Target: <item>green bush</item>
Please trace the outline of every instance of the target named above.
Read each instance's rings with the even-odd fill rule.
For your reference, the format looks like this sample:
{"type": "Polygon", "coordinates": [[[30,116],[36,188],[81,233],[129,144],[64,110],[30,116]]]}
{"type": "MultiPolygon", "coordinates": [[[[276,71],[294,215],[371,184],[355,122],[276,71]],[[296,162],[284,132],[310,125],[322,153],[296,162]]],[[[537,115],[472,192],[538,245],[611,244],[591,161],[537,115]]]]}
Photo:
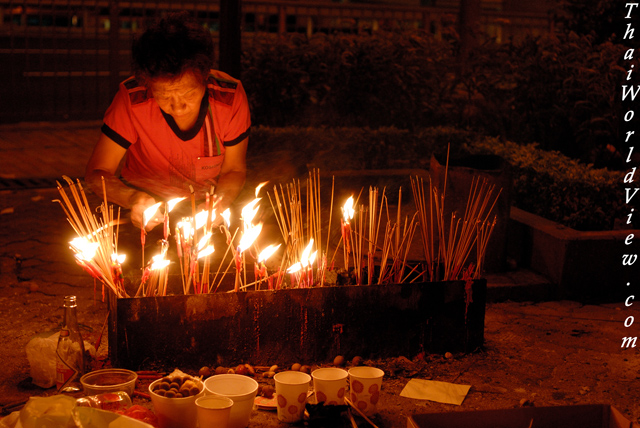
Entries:
{"type": "Polygon", "coordinates": [[[626,72],[620,65],[625,47],[607,42],[595,44],[590,36],[572,34],[530,38],[517,43],[494,44],[487,43],[474,49],[465,64],[459,64],[456,54],[456,42],[437,40],[428,32],[415,30],[400,32],[376,32],[370,35],[316,34],[309,38],[305,35],[293,34],[279,38],[257,38],[246,42],[243,54],[243,81],[250,100],[254,124],[278,127],[286,126],[367,127],[371,128],[392,127],[411,130],[439,126],[457,127],[524,143],[536,142],[545,150],[558,150],[567,155],[586,162],[598,163],[598,147],[618,144],[621,113],[620,85],[626,72]]]}
{"type": "Polygon", "coordinates": [[[254,123],[268,126],[366,126],[374,128],[392,126],[405,129],[418,128],[440,122],[443,114],[450,113],[443,105],[450,96],[452,85],[449,62],[453,59],[452,46],[448,43],[436,40],[427,33],[416,30],[411,32],[376,32],[370,35],[328,35],[320,33],[308,38],[304,35],[292,34],[278,39],[264,38],[247,41],[243,56],[243,81],[250,99],[254,123]]]}
{"type": "Polygon", "coordinates": [[[411,131],[391,127],[378,129],[341,127],[337,128],[291,127],[277,128],[258,126],[252,130],[250,156],[261,156],[277,150],[289,151],[306,157],[306,163],[323,171],[332,170],[391,169],[428,169],[432,153],[443,159],[449,146],[451,158],[471,154],[494,154],[502,157],[511,165],[513,184],[511,194],[512,204],[520,208],[577,230],[610,230],[614,228],[616,220],[624,221],[629,212],[629,207],[625,205],[624,187],[621,182],[625,172],[612,172],[605,169],[597,169],[569,158],[556,151],[541,150],[537,144],[520,145],[515,143],[487,137],[465,130],[448,127],[427,128],[411,131]]]}
{"type": "Polygon", "coordinates": [[[432,153],[445,154],[449,143],[455,153],[474,140],[473,134],[468,131],[442,127],[427,128],[411,131],[391,127],[375,129],[364,127],[342,127],[336,128],[292,127],[276,128],[259,126],[252,129],[250,140],[250,156],[259,156],[278,150],[297,152],[299,157],[306,158],[306,163],[313,164],[325,170],[396,169],[428,169],[432,153]]]}
{"type": "Polygon", "coordinates": [[[547,151],[539,149],[537,144],[520,145],[512,142],[504,142],[494,138],[480,138],[469,146],[468,150],[473,153],[492,154],[501,156],[513,166],[513,179],[512,202],[517,207],[577,230],[610,230],[614,228],[616,220],[623,220],[629,212],[629,207],[625,205],[625,192],[621,183],[625,173],[603,169],[597,169],[569,158],[556,151],[547,151]]]}

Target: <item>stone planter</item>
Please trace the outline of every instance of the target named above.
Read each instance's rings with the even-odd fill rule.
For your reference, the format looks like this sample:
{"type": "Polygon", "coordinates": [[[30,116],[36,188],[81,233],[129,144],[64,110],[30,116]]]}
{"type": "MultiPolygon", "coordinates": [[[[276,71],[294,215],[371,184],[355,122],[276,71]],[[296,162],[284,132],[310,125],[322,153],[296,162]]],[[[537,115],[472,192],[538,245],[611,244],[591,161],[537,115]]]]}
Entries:
{"type": "Polygon", "coordinates": [[[637,238],[640,234],[639,230],[596,231],[584,232],[575,230],[525,211],[512,207],[509,225],[509,234],[508,253],[516,262],[519,267],[528,268],[545,276],[556,286],[555,292],[547,298],[560,299],[611,301],[623,299],[629,295],[629,288],[625,285],[638,277],[637,261],[633,266],[622,266],[622,256],[626,253],[635,253],[632,246],[625,246],[624,240],[632,232],[637,238]]]}
{"type": "Polygon", "coordinates": [[[331,360],[336,356],[372,358],[399,356],[413,357],[421,352],[472,351],[483,344],[486,294],[486,281],[482,279],[472,282],[472,300],[467,307],[465,300],[465,283],[461,281],[389,285],[321,287],[283,290],[117,299],[110,299],[109,334],[110,357],[114,366],[136,369],[152,364],[159,364],[165,367],[198,368],[204,365],[230,365],[248,363],[260,365],[322,362],[331,360]]]}

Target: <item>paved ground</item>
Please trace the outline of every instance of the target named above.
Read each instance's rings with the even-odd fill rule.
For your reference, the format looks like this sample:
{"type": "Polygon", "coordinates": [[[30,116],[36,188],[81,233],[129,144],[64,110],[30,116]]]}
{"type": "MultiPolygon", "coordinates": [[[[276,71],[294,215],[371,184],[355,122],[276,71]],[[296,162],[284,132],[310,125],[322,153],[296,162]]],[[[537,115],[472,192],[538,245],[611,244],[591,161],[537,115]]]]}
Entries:
{"type": "MultiPolygon", "coordinates": [[[[488,277],[490,287],[485,324],[485,347],[471,354],[459,354],[446,358],[440,355],[431,355],[422,360],[409,361],[402,359],[369,362],[385,369],[386,375],[380,413],[374,420],[379,427],[406,427],[406,416],[419,412],[437,412],[516,407],[531,404],[538,406],[592,403],[612,404],[635,422],[640,422],[640,367],[639,348],[621,348],[621,337],[638,335],[637,323],[626,329],[623,324],[630,315],[640,320],[637,306],[625,307],[622,303],[587,305],[569,301],[551,302],[533,301],[539,290],[550,285],[544,279],[531,272],[516,271],[488,277]],[[472,385],[461,407],[399,397],[399,393],[411,377],[472,385]]],[[[42,389],[32,385],[25,347],[34,334],[58,330],[62,315],[63,295],[77,294],[80,302],[79,315],[86,337],[94,343],[103,328],[108,306],[100,300],[100,288],[94,289],[93,281],[75,265],[67,246],[71,233],[63,213],[52,200],[59,196],[55,189],[39,187],[38,183],[20,187],[16,181],[32,178],[47,180],[58,179],[63,175],[81,177],[99,123],[79,123],[63,127],[46,124],[0,127],[0,178],[8,183],[0,195],[0,325],[3,346],[0,352],[0,401],[2,405],[34,395],[50,395],[56,392],[52,389],[42,389]]],[[[250,427],[280,426],[274,413],[254,410],[250,427]]],[[[151,407],[146,400],[136,399],[139,404],[151,407]]],[[[99,352],[105,354],[104,340],[99,352]]]]}

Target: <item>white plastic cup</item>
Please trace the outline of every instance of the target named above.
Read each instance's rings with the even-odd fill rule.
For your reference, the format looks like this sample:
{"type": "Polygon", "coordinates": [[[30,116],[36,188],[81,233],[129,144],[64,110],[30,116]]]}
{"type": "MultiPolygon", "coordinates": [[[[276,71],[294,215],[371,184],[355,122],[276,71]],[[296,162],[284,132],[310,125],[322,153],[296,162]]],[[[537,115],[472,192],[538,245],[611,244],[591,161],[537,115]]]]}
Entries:
{"type": "Polygon", "coordinates": [[[258,384],[254,379],[244,375],[234,374],[223,374],[211,376],[204,381],[205,393],[207,395],[220,396],[230,398],[233,402],[230,412],[230,416],[228,424],[228,428],[245,428],[248,426],[258,388],[258,384]]]}
{"type": "Polygon", "coordinates": [[[328,367],[315,370],[311,373],[313,380],[314,389],[317,403],[323,402],[327,405],[343,405],[345,394],[347,387],[347,381],[348,373],[346,370],[334,367],[328,367]]]}
{"type": "Polygon", "coordinates": [[[377,413],[377,404],[379,401],[382,382],[384,371],[375,367],[359,366],[348,370],[350,386],[350,399],[354,406],[367,416],[371,416],[377,413]]]}
{"type": "MultiPolygon", "coordinates": [[[[195,402],[198,397],[204,395],[204,388],[198,395],[181,398],[169,398],[161,396],[153,392],[154,386],[163,380],[159,379],[149,384],[149,392],[156,416],[158,420],[158,424],[160,428],[196,428],[197,424],[197,410],[195,402]]],[[[198,379],[197,383],[202,389],[202,385],[198,379]]]]}
{"type": "Polygon", "coordinates": [[[293,423],[302,420],[307,399],[307,396],[311,380],[311,376],[305,373],[297,371],[286,371],[278,373],[274,376],[277,401],[277,416],[280,421],[289,423],[293,423]]]}
{"type": "Polygon", "coordinates": [[[207,395],[197,398],[195,402],[197,407],[197,417],[199,428],[228,428],[228,424],[230,419],[231,409],[234,403],[230,398],[211,395],[207,395]]]}

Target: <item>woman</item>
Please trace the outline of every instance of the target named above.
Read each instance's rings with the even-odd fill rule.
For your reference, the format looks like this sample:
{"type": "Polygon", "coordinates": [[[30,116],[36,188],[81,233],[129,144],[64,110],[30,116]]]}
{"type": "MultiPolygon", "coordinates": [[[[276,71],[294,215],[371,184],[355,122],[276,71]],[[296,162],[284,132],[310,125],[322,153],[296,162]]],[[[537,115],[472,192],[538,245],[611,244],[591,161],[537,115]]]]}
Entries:
{"type": "MultiPolygon", "coordinates": [[[[198,200],[203,199],[205,193],[215,189],[216,211],[221,212],[230,206],[241,190],[246,176],[246,154],[250,124],[250,115],[247,98],[241,82],[220,71],[213,70],[213,44],[210,33],[184,13],[170,14],[145,31],[133,44],[132,51],[134,76],[121,83],[117,94],[105,114],[101,135],[86,168],[85,181],[94,192],[101,195],[104,183],[107,199],[131,211],[131,221],[137,227],[143,227],[143,214],[145,209],[158,202],[180,197],[190,197],[192,188],[198,200]],[[120,177],[116,175],[122,158],[125,158],[120,177]]],[[[149,231],[159,223],[160,218],[149,220],[145,228],[149,231]]]]}

